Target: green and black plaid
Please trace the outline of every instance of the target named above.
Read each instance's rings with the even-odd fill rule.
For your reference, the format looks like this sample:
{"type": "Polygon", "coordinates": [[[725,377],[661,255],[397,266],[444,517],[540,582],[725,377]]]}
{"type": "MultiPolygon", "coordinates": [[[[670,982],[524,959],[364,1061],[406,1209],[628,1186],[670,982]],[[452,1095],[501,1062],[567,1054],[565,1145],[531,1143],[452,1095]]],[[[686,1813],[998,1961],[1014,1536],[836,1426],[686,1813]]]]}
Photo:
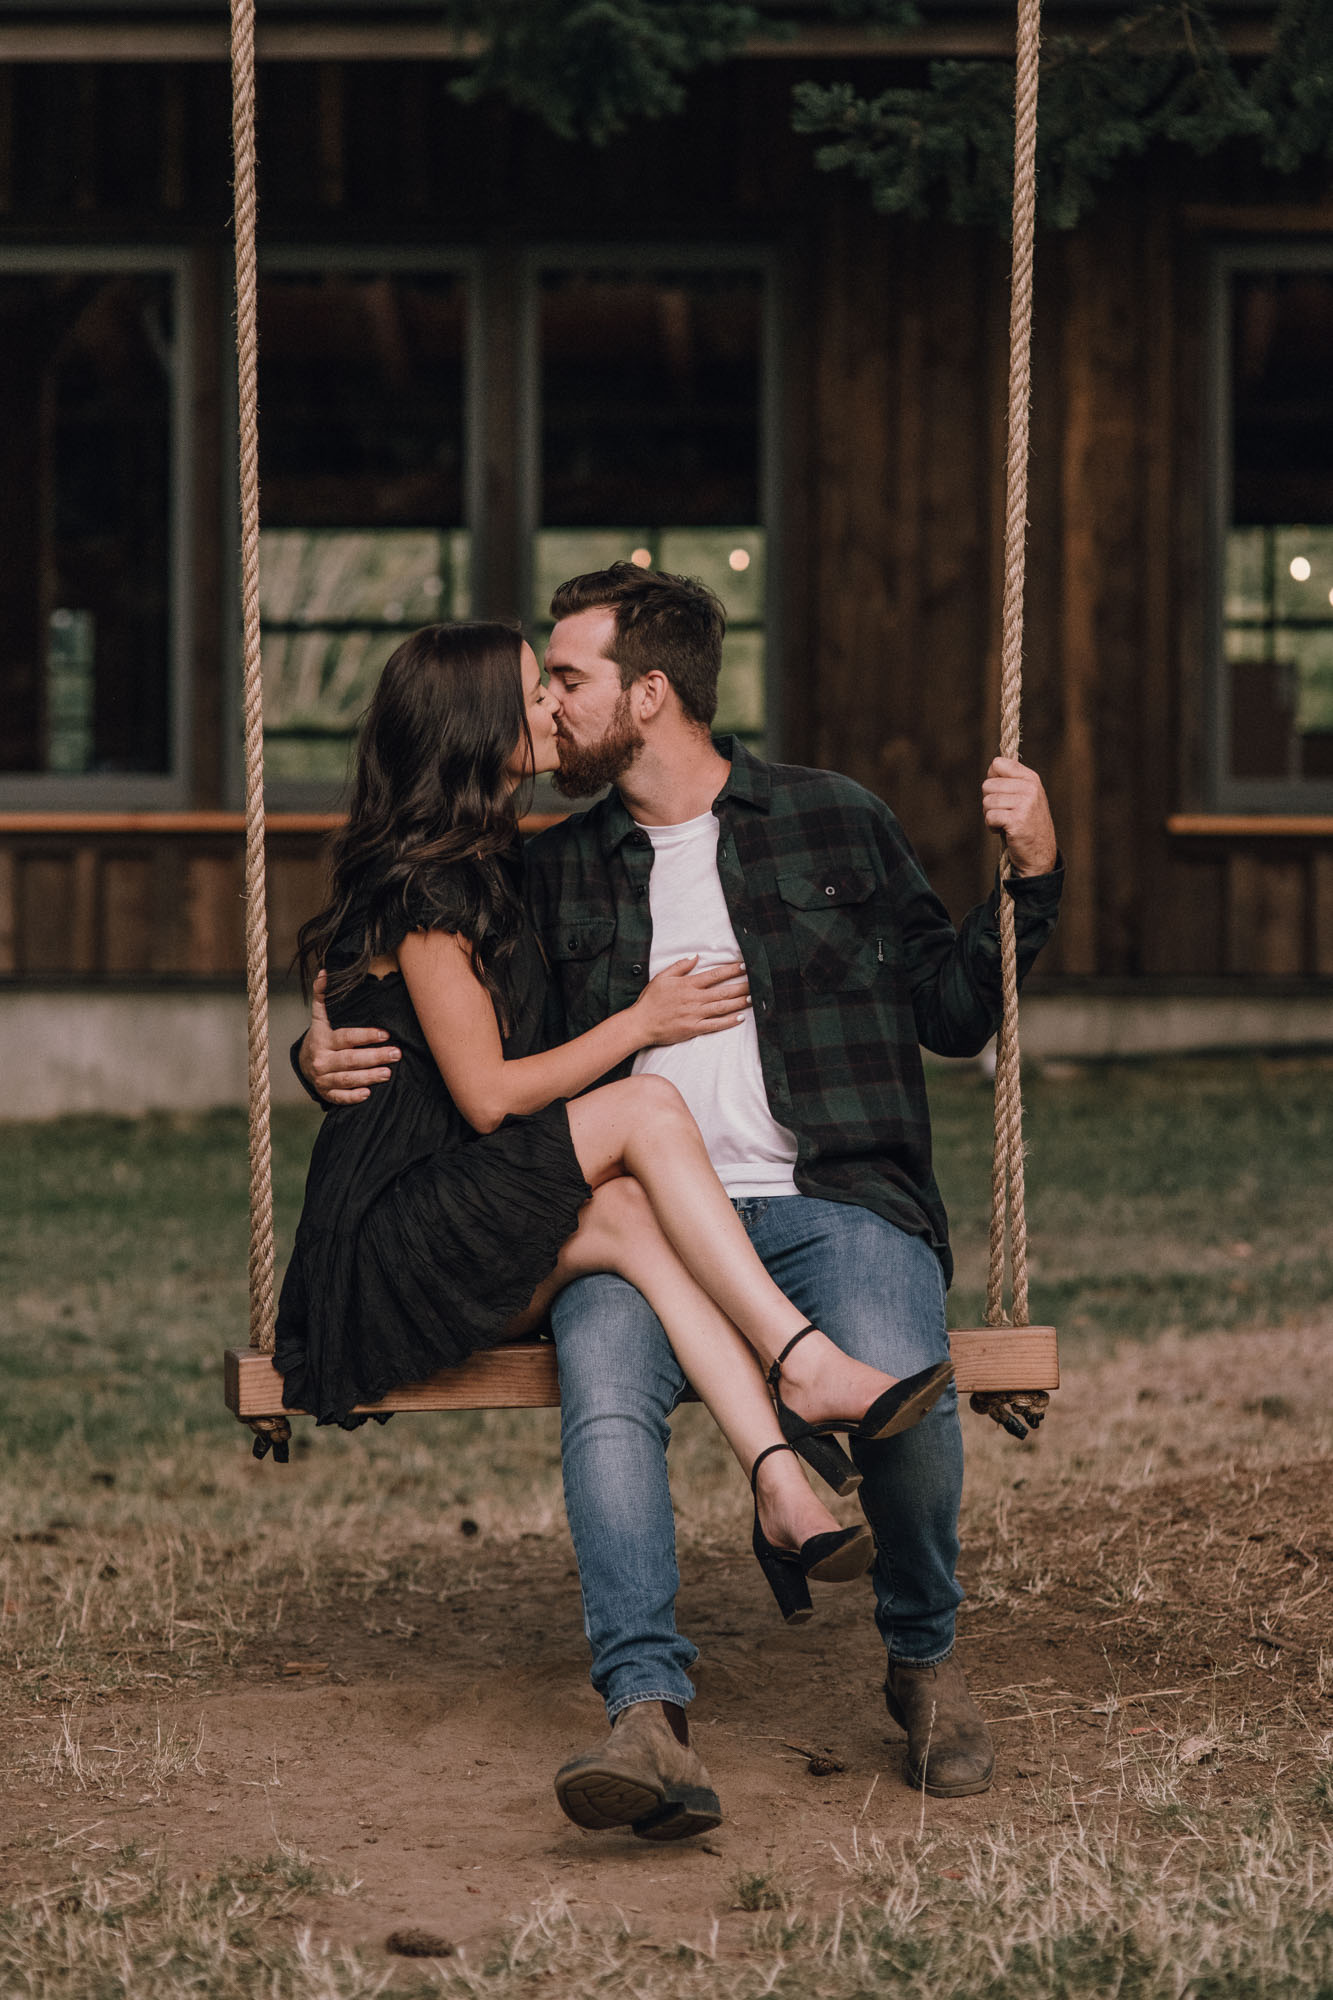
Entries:
{"type": "MultiPolygon", "coordinates": [[[[768,1100],[774,1117],[798,1135],[796,1185],[803,1194],[865,1206],[932,1244],[951,1277],[946,1214],[932,1171],[930,1122],[920,1048],[954,1057],[978,1054],[998,1026],[1001,1002],[997,888],[955,930],[897,821],[881,800],[839,774],[761,762],[731,737],[716,745],[731,762],[730,778],[713,805],[719,820],[718,865],[725,898],[748,971],[768,1100]]],[[[529,841],[528,899],[552,970],[546,1027],[548,1047],[577,1035],[636,999],[647,981],[651,941],[649,897],[652,845],[615,793],[529,841]]],[[[1013,880],[1021,978],[1055,927],[1062,884],[1059,866],[1051,875],[1013,880]]]]}

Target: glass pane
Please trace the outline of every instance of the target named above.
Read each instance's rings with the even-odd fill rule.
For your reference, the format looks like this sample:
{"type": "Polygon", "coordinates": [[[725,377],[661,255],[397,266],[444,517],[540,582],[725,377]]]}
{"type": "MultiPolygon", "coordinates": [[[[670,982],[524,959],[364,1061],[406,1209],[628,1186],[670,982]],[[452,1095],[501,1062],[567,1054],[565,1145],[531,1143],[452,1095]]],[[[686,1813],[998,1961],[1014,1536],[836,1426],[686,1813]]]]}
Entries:
{"type": "Polygon", "coordinates": [[[763,530],[755,527],[712,529],[664,529],[660,539],[660,562],[663,569],[697,578],[709,586],[725,602],[730,626],[762,624],[764,612],[765,576],[765,538],[763,530]]]}
{"type": "Polygon", "coordinates": [[[349,742],[384,662],[402,637],[422,624],[469,615],[468,536],[464,531],[394,530],[265,529],[260,536],[266,759],[270,777],[340,782],[346,772],[349,742]]]}
{"type": "Polygon", "coordinates": [[[542,526],[593,526],[641,520],[694,526],[759,520],[763,280],[757,272],[664,270],[655,272],[547,272],[541,286],[542,526]]]}
{"type": "Polygon", "coordinates": [[[169,274],[80,271],[0,274],[0,338],[6,361],[0,376],[0,770],[10,773],[164,774],[170,764],[172,383],[175,335],[173,280],[169,274]]]}
{"type": "Polygon", "coordinates": [[[339,270],[312,272],[264,272],[260,288],[261,496],[266,526],[464,526],[464,374],[467,305],[465,284],[458,274],[339,270]]]}
{"type": "Polygon", "coordinates": [[[465,285],[456,274],[364,270],[265,273],[261,288],[261,495],[265,525],[260,539],[267,769],[271,778],[340,782],[346,773],[350,740],[382,666],[403,635],[424,623],[470,615],[469,535],[464,523],[465,285]]]}
{"type": "Polygon", "coordinates": [[[1232,349],[1233,517],[1225,547],[1224,648],[1230,675],[1230,771],[1237,777],[1311,778],[1333,776],[1333,271],[1241,272],[1232,283],[1232,349]]]}
{"type": "Polygon", "coordinates": [[[549,626],[549,603],[556,588],[570,577],[611,566],[614,562],[638,560],[646,566],[653,560],[654,535],[646,527],[580,530],[562,529],[539,529],[534,542],[532,619],[543,627],[549,626]]]}
{"type": "Polygon", "coordinates": [[[541,282],[541,517],[534,548],[532,617],[545,626],[553,588],[570,576],[626,559],[699,578],[719,593],[730,622],[719,694],[718,728],[737,732],[762,751],[764,712],[765,531],[760,521],[763,318],[763,279],[757,272],[664,270],[547,272],[541,282]]]}
{"type": "Polygon", "coordinates": [[[753,743],[762,736],[764,725],[764,644],[762,632],[756,629],[730,629],[724,641],[717,716],[714,727],[721,733],[735,733],[753,743]]]}

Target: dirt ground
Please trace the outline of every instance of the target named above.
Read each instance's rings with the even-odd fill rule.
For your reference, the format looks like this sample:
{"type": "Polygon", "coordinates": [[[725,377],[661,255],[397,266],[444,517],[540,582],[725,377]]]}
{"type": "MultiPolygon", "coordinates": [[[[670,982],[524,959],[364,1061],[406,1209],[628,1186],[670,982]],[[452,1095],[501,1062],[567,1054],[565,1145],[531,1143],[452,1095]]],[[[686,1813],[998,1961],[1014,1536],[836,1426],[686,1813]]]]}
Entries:
{"type": "Polygon", "coordinates": [[[70,1856],[160,1848],[173,1875],[203,1874],[230,1857],[297,1848],[346,1879],[346,1893],[309,1897],[297,1914],[319,1937],[375,1951],[402,1925],[422,1926],[472,1956],[535,1903],[557,1892],[580,1918],[625,1913],[654,1938],[725,1938],[773,1885],[795,1885],[827,1909],[845,1895],[860,1843],[930,1834],[964,1841],[982,1829],[1118,1818],[1169,1832],[1172,1813],[1207,1801],[1238,1822],[1269,1798],[1303,1810],[1333,1745],[1333,1507],[1327,1326],[1139,1346],[1068,1377],[1038,1442],[1018,1449],[970,1414],[960,1653],[996,1734],[999,1772],[989,1795],[948,1804],[924,1799],[903,1783],[900,1734],[882,1709],[881,1658],[864,1587],[822,1590],[811,1626],[782,1628],[742,1532],[684,1541],[680,1623],[701,1648],[692,1725],[727,1815],[715,1836],[670,1848],[576,1830],[559,1816],[550,1785],[555,1767],[605,1726],[588,1682],[577,1585],[563,1523],[545,1535],[459,1534],[450,1572],[434,1595],[387,1580],[307,1603],[297,1588],[273,1602],[237,1667],[181,1690],[165,1654],[153,1697],[34,1705],[11,1685],[1,1884],[18,1893],[47,1884],[70,1856]]]}

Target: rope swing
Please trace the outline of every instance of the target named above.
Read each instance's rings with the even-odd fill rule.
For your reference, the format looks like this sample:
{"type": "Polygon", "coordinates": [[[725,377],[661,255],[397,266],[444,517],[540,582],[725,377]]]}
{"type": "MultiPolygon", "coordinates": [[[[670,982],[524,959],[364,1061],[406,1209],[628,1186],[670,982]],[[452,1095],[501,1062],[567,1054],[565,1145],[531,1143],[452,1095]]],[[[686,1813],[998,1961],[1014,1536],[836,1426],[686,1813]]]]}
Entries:
{"type": "MultiPolygon", "coordinates": [[[[242,599],[245,814],[245,901],[249,1154],[249,1344],[261,1356],[273,1353],[275,1308],[266,880],[261,627],[259,586],[258,327],[256,125],[255,0],[231,0],[232,124],[234,163],[241,588],[242,599]]],[[[285,1461],[290,1428],[284,1416],[263,1416],[254,1424],[258,1456],[270,1446],[285,1461]]]]}
{"type": "MultiPolygon", "coordinates": [[[[255,0],[231,0],[243,656],[246,942],[250,1191],[249,1348],[227,1351],[225,1381],[227,1406],[256,1432],[255,1453],[286,1459],[290,1426],[283,1412],[281,1379],[272,1363],[275,1312],[259,557],[255,79],[255,0]]],[[[999,914],[1003,1005],[995,1071],[995,1131],[986,1326],[949,1334],[958,1388],[972,1392],[972,1405],[1021,1438],[1040,1419],[1059,1376],[1054,1328],[1029,1326],[1015,916],[1012,897],[1002,892],[999,914]],[[1004,1308],[1006,1243],[1012,1288],[1011,1309],[1004,1308]]],[[[1001,698],[1000,753],[1017,758],[1020,739],[1026,516],[1027,512],[1040,0],[1018,0],[1014,188],[1001,698]]],[[[553,1345],[528,1338],[479,1354],[423,1383],[399,1389],[374,1407],[376,1411],[551,1406],[560,1401],[553,1345]]],[[[1010,872],[1007,852],[999,862],[1002,881],[1010,872]]]]}
{"type": "MultiPolygon", "coordinates": [[[[1018,0],[1006,491],[1000,709],[1000,756],[1016,760],[1020,749],[1026,532],[1027,528],[1037,136],[1041,0],[1018,0]]],[[[987,1326],[1029,1325],[1027,1239],[1015,909],[1011,895],[1001,893],[999,914],[1002,982],[1002,1019],[996,1048],[995,1119],[986,1318],[987,1326]],[[1006,1237],[1012,1287],[1012,1311],[1004,1310],[1006,1237]]],[[[1026,1393],[1017,1403],[1001,1394],[973,1396],[972,1407],[1022,1436],[1025,1424],[1039,1424],[1049,1400],[1044,1390],[1026,1393]]],[[[1002,882],[1011,870],[1007,850],[999,863],[1002,882]]]]}

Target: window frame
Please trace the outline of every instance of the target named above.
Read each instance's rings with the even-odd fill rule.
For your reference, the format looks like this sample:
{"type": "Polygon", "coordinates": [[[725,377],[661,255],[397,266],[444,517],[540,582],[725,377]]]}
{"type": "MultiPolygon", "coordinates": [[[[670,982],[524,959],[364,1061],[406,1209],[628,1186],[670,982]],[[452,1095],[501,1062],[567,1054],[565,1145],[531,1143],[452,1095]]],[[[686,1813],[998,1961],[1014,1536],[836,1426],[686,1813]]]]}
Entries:
{"type": "MultiPolygon", "coordinates": [[[[261,247],[259,273],[331,270],[375,270],[406,273],[451,274],[462,279],[467,290],[464,345],[463,458],[464,528],[470,538],[470,572],[474,603],[485,569],[484,432],[487,386],[483,311],[484,258],[477,249],[442,245],[314,244],[307,241],[261,247]]],[[[224,794],[235,807],[244,802],[244,743],[240,725],[243,677],[243,635],[241,615],[238,470],[235,444],[238,416],[234,351],[228,342],[223,356],[226,374],[224,451],[228,540],[224,554],[227,579],[224,694],[227,722],[224,732],[224,794]]],[[[336,811],[346,786],[319,779],[265,778],[265,805],[270,812],[336,811]]],[[[234,287],[229,273],[226,308],[234,323],[234,287]]],[[[259,366],[262,384],[263,349],[260,345],[259,366]]]]}
{"type": "Polygon", "coordinates": [[[1208,389],[1209,419],[1208,535],[1205,568],[1207,603],[1206,763],[1208,804],[1211,811],[1260,815],[1323,814],[1333,812],[1333,778],[1241,778],[1232,776],[1225,607],[1226,538],[1232,517],[1232,381],[1231,282],[1238,273],[1311,270],[1333,273],[1333,240],[1308,238],[1298,241],[1246,241],[1215,245],[1209,259],[1208,389]]]}
{"type": "Polygon", "coordinates": [[[20,812],[150,810],[180,809],[189,804],[193,786],[193,510],[195,334],[191,290],[192,254],[186,246],[104,246],[86,243],[67,246],[0,246],[0,275],[93,271],[154,273],[169,277],[172,288],[175,334],[169,396],[171,431],[169,482],[171,518],[168,524],[168,649],[167,678],[169,766],[164,773],[0,772],[0,809],[20,812]]]}
{"type": "Polygon", "coordinates": [[[763,605],[765,757],[772,762],[783,756],[783,657],[778,555],[782,544],[781,500],[782,310],[786,265],[782,250],[770,244],[743,243],[617,242],[557,240],[528,246],[520,262],[518,449],[519,462],[517,486],[520,541],[520,588],[525,620],[532,603],[534,544],[540,521],[542,470],[540,299],[543,273],[601,269],[650,272],[655,269],[749,272],[758,274],[762,282],[761,370],[758,489],[766,549],[763,605]]]}

